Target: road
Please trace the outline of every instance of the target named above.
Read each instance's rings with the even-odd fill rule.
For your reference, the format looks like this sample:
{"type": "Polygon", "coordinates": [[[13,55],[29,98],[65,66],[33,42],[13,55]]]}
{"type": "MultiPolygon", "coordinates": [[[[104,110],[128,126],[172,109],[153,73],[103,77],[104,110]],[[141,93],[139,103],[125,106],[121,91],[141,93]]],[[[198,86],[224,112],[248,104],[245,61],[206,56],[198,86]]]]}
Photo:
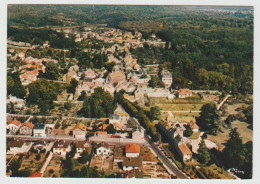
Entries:
{"type": "Polygon", "coordinates": [[[231,95],[227,95],[219,105],[218,104],[217,110],[219,110],[229,97],[233,96],[231,95]]]}
{"type": "Polygon", "coordinates": [[[177,168],[177,166],[172,163],[161,151],[148,137],[149,136],[145,135],[145,138],[148,143],[149,143],[150,147],[162,162],[167,168],[171,170],[171,172],[175,174],[176,175],[178,179],[189,179],[189,177],[185,175],[182,171],[177,168]]]}
{"type": "MultiPolygon", "coordinates": [[[[146,141],[149,145],[152,150],[158,157],[162,162],[171,172],[172,173],[176,175],[178,179],[189,179],[189,177],[184,174],[173,162],[164,155],[158,147],[158,146],[155,145],[145,133],[144,136],[144,137],[146,141]]],[[[133,118],[128,119],[137,125],[140,126],[145,130],[140,124],[137,119],[133,118]]]]}

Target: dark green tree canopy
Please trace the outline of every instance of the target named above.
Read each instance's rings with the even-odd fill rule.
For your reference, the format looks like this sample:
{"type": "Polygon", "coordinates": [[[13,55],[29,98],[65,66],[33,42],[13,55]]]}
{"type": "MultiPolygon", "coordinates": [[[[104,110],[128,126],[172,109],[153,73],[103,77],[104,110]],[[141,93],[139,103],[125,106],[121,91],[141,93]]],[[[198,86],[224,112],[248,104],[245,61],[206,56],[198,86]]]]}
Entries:
{"type": "Polygon", "coordinates": [[[203,105],[201,109],[200,115],[197,119],[196,121],[201,130],[206,132],[207,133],[212,134],[216,134],[219,128],[220,124],[220,117],[219,112],[218,112],[215,104],[213,103],[210,103],[203,105]]]}
{"type": "Polygon", "coordinates": [[[62,88],[59,83],[51,82],[53,81],[48,81],[45,79],[38,79],[30,84],[28,87],[29,91],[29,96],[28,94],[27,102],[33,104],[38,105],[41,111],[41,112],[45,112],[49,109],[52,109],[53,107],[53,101],[57,99],[57,95],[61,92],[62,88]]]}
{"type": "Polygon", "coordinates": [[[60,71],[59,67],[56,63],[52,62],[48,62],[46,65],[46,67],[44,77],[51,80],[56,80],[58,79],[60,75],[60,71]]]}
{"type": "Polygon", "coordinates": [[[199,145],[199,148],[197,152],[198,152],[197,157],[199,162],[203,164],[208,164],[210,160],[211,160],[210,155],[208,151],[208,147],[207,149],[204,139],[202,139],[199,145]]]}
{"type": "Polygon", "coordinates": [[[81,112],[85,117],[96,118],[104,117],[108,117],[113,113],[114,109],[113,97],[107,92],[106,92],[101,88],[97,88],[93,91],[95,92],[89,97],[86,97],[84,101],[83,107],[81,111],[81,112]]]}

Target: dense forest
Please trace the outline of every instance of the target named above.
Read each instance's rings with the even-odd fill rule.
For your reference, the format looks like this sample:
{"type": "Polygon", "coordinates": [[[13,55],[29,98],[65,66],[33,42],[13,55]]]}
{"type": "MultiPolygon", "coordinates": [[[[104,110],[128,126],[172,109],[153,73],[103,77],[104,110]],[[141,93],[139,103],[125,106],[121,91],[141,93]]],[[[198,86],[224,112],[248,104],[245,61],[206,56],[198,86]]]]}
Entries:
{"type": "Polygon", "coordinates": [[[8,6],[8,38],[18,41],[23,41],[36,44],[40,44],[47,40],[50,42],[51,47],[65,49],[70,49],[71,57],[76,57],[80,62],[78,64],[84,67],[103,67],[106,61],[100,54],[91,60],[88,54],[82,52],[82,47],[87,47],[74,42],[73,38],[65,38],[64,34],[53,31],[45,27],[58,26],[83,26],[86,24],[107,24],[108,26],[118,28],[129,31],[137,30],[143,33],[143,38],[149,38],[152,33],[166,42],[166,47],[162,48],[145,45],[144,48],[131,49],[132,53],[137,57],[141,64],[152,63],[158,63],[172,72],[174,78],[172,88],[175,89],[183,88],[200,89],[215,89],[244,94],[253,92],[253,9],[250,7],[231,7],[175,6],[108,6],[86,5],[40,5],[19,5],[8,6]],[[45,26],[41,29],[32,29],[40,26],[45,26]]]}

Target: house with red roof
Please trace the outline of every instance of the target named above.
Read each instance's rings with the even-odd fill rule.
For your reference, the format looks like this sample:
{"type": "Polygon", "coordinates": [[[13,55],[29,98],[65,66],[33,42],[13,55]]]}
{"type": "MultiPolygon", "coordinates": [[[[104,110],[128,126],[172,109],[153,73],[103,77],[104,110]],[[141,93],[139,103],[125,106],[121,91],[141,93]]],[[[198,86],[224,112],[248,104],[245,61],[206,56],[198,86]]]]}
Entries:
{"type": "Polygon", "coordinates": [[[186,98],[187,97],[192,96],[192,93],[190,89],[179,89],[177,93],[178,97],[181,98],[186,98]]]}
{"type": "Polygon", "coordinates": [[[127,157],[138,157],[140,153],[140,145],[136,144],[127,144],[125,147],[126,158],[127,157]]]}
{"type": "Polygon", "coordinates": [[[22,135],[32,135],[34,127],[34,125],[33,124],[29,122],[26,122],[22,124],[19,129],[19,133],[22,135]]]}
{"type": "Polygon", "coordinates": [[[21,125],[21,122],[15,119],[15,120],[12,121],[8,123],[7,128],[10,132],[10,133],[14,133],[15,134],[19,129],[21,125]]]}
{"type": "Polygon", "coordinates": [[[79,123],[75,125],[72,130],[73,134],[73,137],[77,139],[85,139],[86,135],[86,126],[84,124],[80,123],[79,123]]]}
{"type": "Polygon", "coordinates": [[[187,161],[191,160],[192,156],[192,152],[190,150],[187,146],[186,144],[179,144],[178,147],[179,148],[178,151],[182,158],[184,162],[187,161]]]}

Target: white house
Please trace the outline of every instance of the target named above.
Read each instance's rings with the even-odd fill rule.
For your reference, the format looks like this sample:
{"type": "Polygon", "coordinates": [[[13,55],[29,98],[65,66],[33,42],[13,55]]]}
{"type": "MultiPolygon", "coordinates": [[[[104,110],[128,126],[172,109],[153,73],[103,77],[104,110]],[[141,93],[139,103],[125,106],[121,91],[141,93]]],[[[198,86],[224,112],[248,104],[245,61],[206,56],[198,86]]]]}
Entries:
{"type": "Polygon", "coordinates": [[[73,137],[77,139],[85,139],[86,137],[86,126],[84,124],[80,123],[79,123],[75,125],[72,130],[73,132],[73,137]]]}
{"type": "Polygon", "coordinates": [[[66,156],[67,152],[70,152],[71,150],[71,148],[70,141],[58,140],[60,141],[55,142],[53,148],[53,153],[56,154],[57,154],[63,157],[64,159],[66,156]]]}
{"type": "Polygon", "coordinates": [[[34,137],[46,137],[47,133],[46,135],[46,129],[45,125],[41,124],[35,124],[33,129],[33,133],[34,137]]]}
{"type": "Polygon", "coordinates": [[[85,141],[78,141],[76,144],[76,152],[78,153],[82,153],[85,149],[87,151],[91,151],[91,144],[89,142],[85,141]]]}
{"type": "Polygon", "coordinates": [[[140,153],[140,145],[136,144],[127,144],[125,147],[126,158],[127,157],[138,157],[140,153]]]}
{"type": "Polygon", "coordinates": [[[129,171],[133,169],[138,169],[142,167],[142,161],[143,161],[142,157],[125,157],[123,160],[122,166],[123,164],[123,170],[125,171],[129,171]]]}
{"type": "Polygon", "coordinates": [[[9,149],[11,151],[7,151],[11,154],[25,153],[28,152],[28,151],[30,148],[32,144],[33,143],[29,144],[25,144],[27,143],[23,140],[17,140],[15,141],[14,141],[10,144],[9,149]]]}
{"type": "Polygon", "coordinates": [[[141,140],[139,139],[144,139],[144,131],[140,126],[138,127],[133,128],[132,137],[132,139],[141,140]]]}
{"type": "Polygon", "coordinates": [[[163,70],[162,73],[162,81],[167,89],[168,88],[171,86],[172,82],[172,75],[169,71],[165,70],[163,70]]]}
{"type": "Polygon", "coordinates": [[[7,129],[12,133],[16,133],[19,129],[21,125],[21,122],[17,120],[12,120],[14,121],[9,122],[7,126],[7,129]]]}
{"type": "Polygon", "coordinates": [[[192,96],[192,93],[190,89],[179,89],[177,93],[178,97],[181,98],[186,98],[187,97],[192,96]]]}
{"type": "Polygon", "coordinates": [[[108,144],[106,143],[102,143],[99,145],[98,146],[96,150],[96,154],[99,155],[103,156],[104,155],[110,155],[111,150],[110,149],[108,144]]]}

